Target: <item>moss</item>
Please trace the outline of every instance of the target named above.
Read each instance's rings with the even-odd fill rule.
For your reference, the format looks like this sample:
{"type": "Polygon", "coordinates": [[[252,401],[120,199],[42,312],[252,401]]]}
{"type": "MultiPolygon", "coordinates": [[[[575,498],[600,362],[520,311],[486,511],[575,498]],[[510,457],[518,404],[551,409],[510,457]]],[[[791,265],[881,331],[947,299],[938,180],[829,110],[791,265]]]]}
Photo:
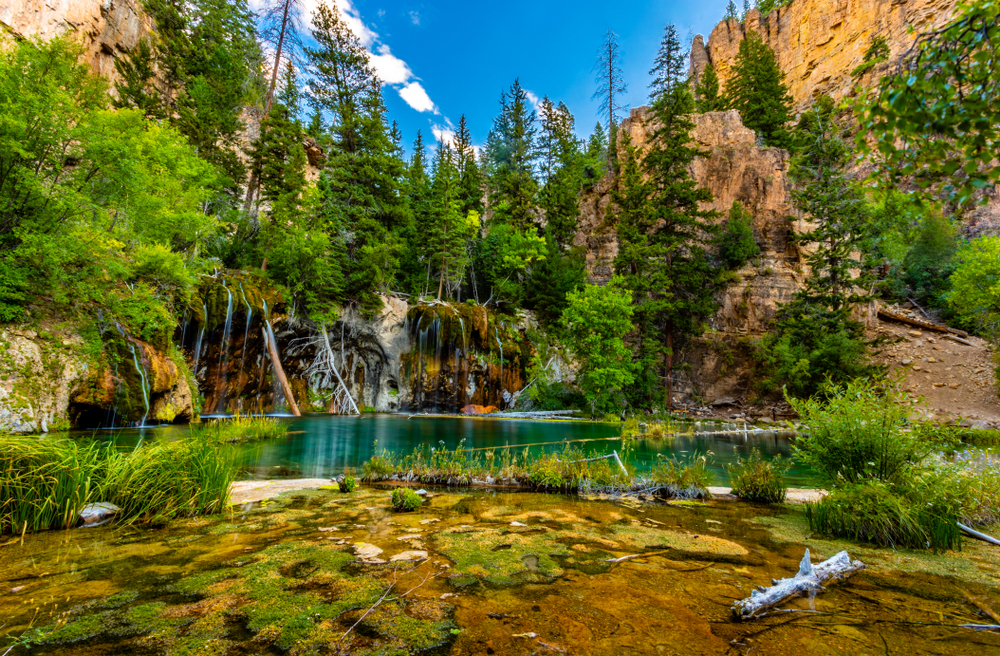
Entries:
{"type": "Polygon", "coordinates": [[[75,642],[91,638],[98,635],[104,631],[107,623],[107,617],[105,613],[84,616],[52,627],[42,628],[42,635],[33,642],[40,644],[53,644],[75,642]]]}
{"type": "Polygon", "coordinates": [[[569,554],[568,547],[555,541],[554,536],[536,532],[517,533],[504,529],[468,530],[456,529],[439,533],[434,538],[439,550],[455,563],[455,573],[499,584],[508,584],[525,580],[554,578],[563,575],[563,570],[552,556],[569,554]]]}

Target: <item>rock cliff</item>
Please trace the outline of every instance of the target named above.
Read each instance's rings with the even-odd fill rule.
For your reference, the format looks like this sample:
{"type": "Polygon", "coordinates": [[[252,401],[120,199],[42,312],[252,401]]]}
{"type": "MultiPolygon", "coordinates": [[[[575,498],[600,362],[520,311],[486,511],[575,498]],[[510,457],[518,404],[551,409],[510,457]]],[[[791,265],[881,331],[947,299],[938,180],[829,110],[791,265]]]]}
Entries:
{"type": "Polygon", "coordinates": [[[117,77],[114,60],[132,50],[143,36],[153,30],[153,20],[142,11],[140,0],[5,0],[0,5],[0,24],[10,33],[19,38],[36,37],[46,41],[68,33],[75,33],[83,44],[86,60],[93,70],[113,83],[117,77]]]}
{"type": "Polygon", "coordinates": [[[774,51],[787,80],[797,111],[805,110],[816,96],[826,94],[839,98],[849,93],[854,84],[850,74],[861,62],[873,36],[885,37],[891,53],[890,61],[911,47],[914,37],[909,31],[910,26],[917,32],[935,29],[951,20],[957,0],[794,0],[790,5],[775,9],[763,18],[758,10],[752,9],[743,22],[733,19],[720,22],[712,31],[706,45],[701,34],[695,37],[691,50],[691,71],[697,76],[710,61],[716,71],[722,85],[728,80],[740,43],[749,31],[757,31],[774,51]]]}

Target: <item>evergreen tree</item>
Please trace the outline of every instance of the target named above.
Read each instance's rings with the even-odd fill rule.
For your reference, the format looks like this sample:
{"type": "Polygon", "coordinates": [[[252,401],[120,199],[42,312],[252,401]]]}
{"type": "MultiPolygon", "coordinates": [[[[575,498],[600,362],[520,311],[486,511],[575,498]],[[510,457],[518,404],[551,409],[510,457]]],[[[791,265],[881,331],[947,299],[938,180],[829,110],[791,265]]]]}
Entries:
{"type": "Polygon", "coordinates": [[[454,147],[456,158],[456,165],[459,177],[459,186],[458,197],[463,215],[467,215],[471,210],[481,215],[483,208],[483,177],[476,156],[476,150],[473,146],[471,134],[464,113],[460,119],[454,141],[454,147]]]}
{"type": "Polygon", "coordinates": [[[594,181],[603,177],[608,159],[608,135],[599,121],[595,127],[593,132],[588,139],[585,154],[583,175],[586,180],[594,181]]]}
{"type": "MultiPolygon", "coordinates": [[[[706,244],[719,229],[712,221],[717,213],[701,208],[713,198],[708,190],[698,188],[689,171],[690,163],[701,154],[689,135],[694,126],[690,116],[694,110],[694,99],[689,85],[678,74],[667,79],[651,109],[656,127],[641,168],[646,182],[639,183],[636,173],[624,174],[626,189],[634,188],[636,219],[628,219],[624,241],[628,245],[616,260],[616,269],[623,272],[636,267],[633,281],[637,304],[646,304],[647,317],[643,318],[651,333],[642,338],[656,344],[645,343],[639,348],[640,367],[653,368],[644,361],[662,352],[667,405],[672,405],[672,375],[675,337],[699,333],[704,318],[715,310],[713,295],[715,275],[706,255],[706,244]],[[637,200],[645,194],[645,208],[637,200]],[[650,279],[655,286],[648,288],[650,279]]],[[[680,45],[668,42],[662,55],[665,59],[676,58],[680,45]]],[[[653,394],[651,386],[644,394],[650,399],[653,394]]]]}
{"type": "Polygon", "coordinates": [[[445,282],[450,287],[457,286],[461,281],[468,263],[468,241],[479,227],[479,215],[473,211],[463,216],[458,198],[460,180],[452,150],[443,139],[438,145],[438,150],[433,169],[431,213],[432,220],[428,222],[424,242],[425,254],[429,257],[431,266],[436,269],[439,283],[437,296],[440,301],[445,289],[445,282]]]}
{"type": "Polygon", "coordinates": [[[536,112],[530,109],[526,93],[516,79],[509,90],[501,94],[501,110],[488,137],[487,152],[491,166],[490,184],[492,197],[490,204],[497,220],[510,224],[518,231],[534,230],[536,198],[538,185],[534,177],[534,169],[537,156],[536,146],[537,122],[536,112]]]}
{"type": "Polygon", "coordinates": [[[285,71],[283,75],[281,89],[278,96],[278,102],[284,106],[290,119],[299,123],[300,111],[301,113],[300,100],[301,94],[299,88],[294,65],[289,61],[286,65],[285,71]]]}
{"type": "Polygon", "coordinates": [[[687,66],[680,44],[675,25],[669,23],[665,28],[657,55],[654,61],[654,67],[648,72],[653,79],[649,85],[650,92],[649,97],[651,101],[655,101],[659,96],[673,88],[684,77],[687,66]]]}
{"type": "Polygon", "coordinates": [[[703,113],[724,110],[724,104],[719,92],[720,90],[718,78],[713,66],[709,62],[702,73],[695,88],[696,106],[698,113],[703,113]]]}
{"type": "Polygon", "coordinates": [[[112,102],[118,108],[130,107],[141,111],[146,118],[159,119],[165,115],[163,102],[154,84],[156,76],[154,54],[148,40],[142,38],[130,53],[128,58],[115,58],[115,67],[120,79],[116,84],[117,97],[112,102]]]}
{"type": "Polygon", "coordinates": [[[743,0],[743,4],[742,11],[741,21],[745,21],[749,12],[752,7],[750,0],[743,0]]]}
{"type": "Polygon", "coordinates": [[[734,0],[729,0],[723,20],[739,19],[738,10],[734,0]]]}
{"type": "Polygon", "coordinates": [[[739,201],[734,201],[730,208],[728,219],[720,236],[719,245],[719,256],[726,267],[733,270],[741,268],[747,261],[760,253],[760,249],[754,237],[752,225],[752,217],[739,201]]]}
{"type": "Polygon", "coordinates": [[[421,131],[418,130],[407,170],[407,191],[412,219],[411,228],[405,236],[408,247],[401,265],[401,274],[404,290],[416,296],[421,296],[426,293],[429,284],[432,263],[425,250],[425,237],[429,234],[433,217],[431,209],[432,202],[430,184],[427,175],[427,154],[421,131]]]}
{"type": "Polygon", "coordinates": [[[581,159],[579,144],[574,134],[575,121],[567,106],[563,102],[556,105],[546,96],[541,103],[541,132],[539,140],[540,169],[542,188],[539,197],[539,205],[545,213],[548,234],[561,246],[568,246],[575,234],[578,216],[577,194],[579,190],[581,173],[580,167],[581,159]]]}
{"type": "Polygon", "coordinates": [[[858,184],[843,172],[851,154],[840,137],[841,129],[835,122],[835,105],[829,97],[821,97],[811,110],[803,114],[796,128],[797,153],[792,162],[791,175],[796,187],[792,194],[796,209],[815,225],[811,231],[797,236],[797,242],[810,245],[806,250],[810,274],[805,286],[791,301],[780,309],[777,332],[766,340],[762,352],[766,353],[767,379],[772,387],[787,386],[790,393],[799,396],[812,395],[829,377],[839,383],[871,372],[867,361],[863,325],[851,317],[853,307],[869,299],[870,269],[856,254],[870,251],[871,213],[858,184]]]}
{"type": "Polygon", "coordinates": [[[343,231],[347,260],[345,268],[347,298],[368,310],[378,309],[381,303],[375,293],[387,291],[395,279],[402,247],[398,234],[404,231],[409,222],[408,206],[400,188],[405,169],[387,128],[380,84],[372,69],[365,49],[336,11],[321,3],[313,17],[313,37],[317,47],[306,49],[313,81],[311,85],[313,102],[332,118],[330,151],[323,174],[325,181],[322,200],[331,225],[343,231]]]}
{"type": "MultiPolygon", "coordinates": [[[[598,86],[591,98],[600,100],[600,111],[605,112],[608,118],[608,128],[611,134],[612,145],[614,141],[614,131],[619,113],[626,109],[623,99],[628,89],[621,67],[621,50],[618,40],[618,35],[609,29],[600,47],[594,69],[596,76],[595,81],[598,86]]],[[[609,158],[615,158],[615,148],[610,148],[609,153],[609,158]]]]}
{"type": "Polygon", "coordinates": [[[545,258],[532,266],[531,275],[525,291],[524,303],[526,308],[533,310],[541,323],[548,326],[555,326],[567,304],[567,294],[583,287],[586,282],[585,249],[581,248],[565,252],[551,237],[547,236],[545,258]]]}
{"type": "Polygon", "coordinates": [[[791,146],[789,134],[785,126],[791,118],[792,99],[785,83],[785,74],[781,71],[773,51],[757,32],[749,32],[740,45],[732,70],[732,74],[725,87],[724,102],[725,106],[739,111],[744,125],[754,130],[766,145],[787,148],[791,146]]]}

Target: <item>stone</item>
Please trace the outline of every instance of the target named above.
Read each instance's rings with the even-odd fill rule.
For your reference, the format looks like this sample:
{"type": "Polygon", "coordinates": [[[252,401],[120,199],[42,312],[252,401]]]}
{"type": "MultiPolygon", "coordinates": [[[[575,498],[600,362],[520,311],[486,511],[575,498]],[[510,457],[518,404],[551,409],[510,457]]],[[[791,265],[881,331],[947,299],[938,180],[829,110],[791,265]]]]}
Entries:
{"type": "Polygon", "coordinates": [[[79,517],[84,527],[95,527],[110,521],[121,509],[114,504],[103,502],[86,504],[80,511],[79,517]]]}
{"type": "Polygon", "coordinates": [[[913,337],[922,337],[922,332],[918,331],[910,330],[912,331],[908,331],[908,334],[913,337]]]}
{"type": "Polygon", "coordinates": [[[359,542],[354,545],[353,549],[356,556],[363,562],[376,564],[385,563],[386,561],[378,557],[383,553],[382,549],[369,543],[359,542]]]}
{"type": "Polygon", "coordinates": [[[394,555],[390,557],[389,562],[403,562],[426,559],[428,555],[427,551],[415,550],[405,551],[394,555]]]}
{"type": "Polygon", "coordinates": [[[901,360],[901,364],[904,365],[909,365],[913,363],[912,359],[906,358],[901,360]]]}

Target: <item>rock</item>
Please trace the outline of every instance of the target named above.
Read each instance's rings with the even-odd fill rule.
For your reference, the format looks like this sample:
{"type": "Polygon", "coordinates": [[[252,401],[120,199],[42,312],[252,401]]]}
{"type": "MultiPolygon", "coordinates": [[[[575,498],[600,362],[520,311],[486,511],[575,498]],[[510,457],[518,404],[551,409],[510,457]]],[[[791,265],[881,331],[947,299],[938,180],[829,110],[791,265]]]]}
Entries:
{"type": "Polygon", "coordinates": [[[908,334],[913,337],[922,337],[922,332],[913,330],[909,331],[908,330],[908,334]]]}
{"type": "Polygon", "coordinates": [[[420,489],[415,491],[416,494],[422,496],[428,496],[429,493],[424,489],[420,489]]]}
{"type": "Polygon", "coordinates": [[[734,398],[730,397],[722,397],[710,403],[710,407],[736,406],[737,402],[734,398]]]}
{"type": "Polygon", "coordinates": [[[516,521],[512,521],[510,525],[513,527],[526,527],[529,525],[516,521]]]}
{"type": "Polygon", "coordinates": [[[84,527],[94,527],[105,523],[111,520],[121,509],[112,503],[99,502],[88,504],[81,509],[79,517],[84,527]]]}
{"type": "MultiPolygon", "coordinates": [[[[874,34],[887,38],[892,63],[913,44],[914,36],[908,32],[909,25],[916,27],[918,32],[936,29],[953,20],[956,0],[910,0],[906,2],[887,2],[883,0],[857,0],[853,2],[830,2],[826,0],[798,0],[783,7],[776,7],[763,17],[758,9],[751,9],[742,21],[734,19],[719,22],[712,31],[705,47],[706,55],[691,46],[692,73],[699,74],[707,62],[711,62],[717,73],[722,88],[731,76],[732,66],[738,52],[740,43],[750,31],[757,32],[775,53],[779,66],[784,73],[794,104],[793,115],[809,109],[814,98],[824,93],[838,99],[849,94],[857,84],[850,74],[861,62],[874,34]]],[[[861,78],[861,84],[873,84],[889,69],[889,62],[875,67],[861,78]]]]}
{"type": "Polygon", "coordinates": [[[908,358],[901,360],[901,364],[905,366],[908,365],[912,364],[913,360],[908,358]]]}
{"type": "Polygon", "coordinates": [[[354,545],[353,549],[356,556],[365,563],[371,563],[375,564],[383,563],[387,562],[379,557],[383,550],[376,546],[368,543],[360,542],[354,545]]]}
{"type": "Polygon", "coordinates": [[[414,550],[412,551],[405,551],[394,555],[390,557],[389,562],[403,562],[426,559],[429,554],[425,551],[414,550]]]}

